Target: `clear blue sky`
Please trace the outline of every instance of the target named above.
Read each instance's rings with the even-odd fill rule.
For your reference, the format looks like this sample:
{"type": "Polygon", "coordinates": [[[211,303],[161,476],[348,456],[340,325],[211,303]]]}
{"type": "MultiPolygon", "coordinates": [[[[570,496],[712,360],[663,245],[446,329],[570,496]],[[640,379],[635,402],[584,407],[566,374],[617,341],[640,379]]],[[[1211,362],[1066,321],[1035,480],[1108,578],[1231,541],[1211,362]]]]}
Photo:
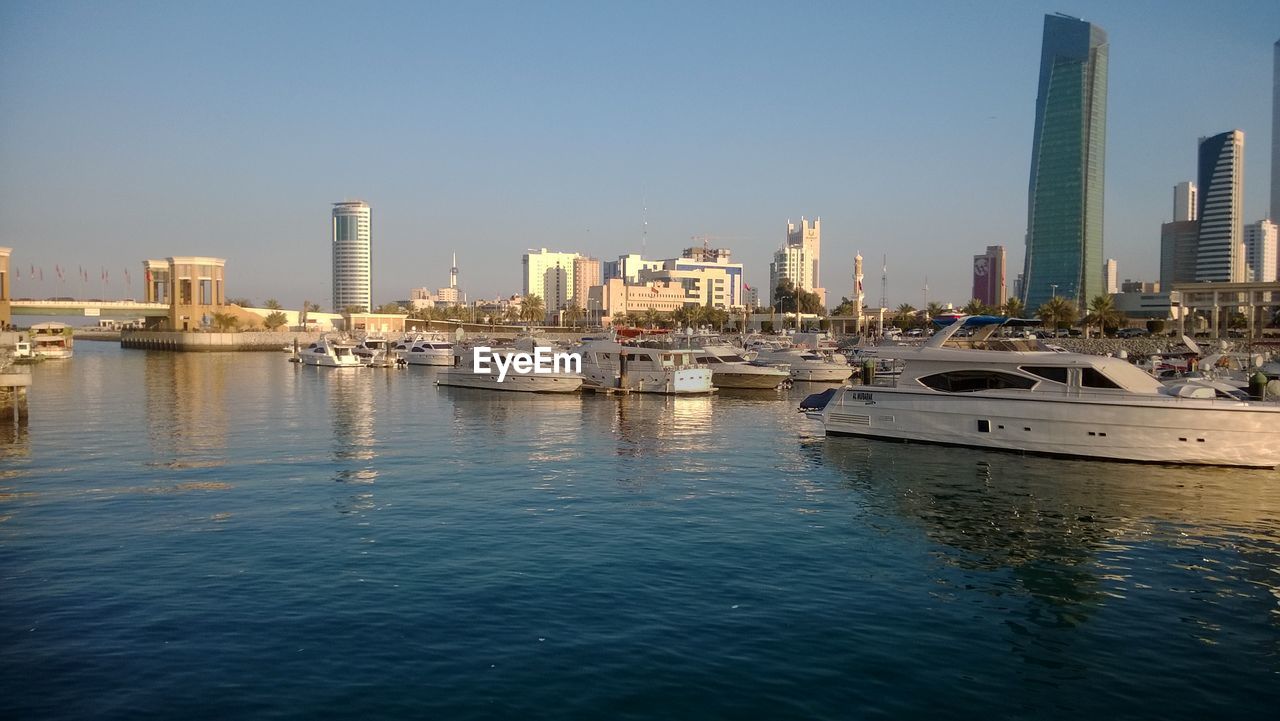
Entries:
{"type": "Polygon", "coordinates": [[[968,300],[970,257],[992,243],[1009,247],[1010,281],[1021,268],[1031,138],[1043,13],[1061,11],[1102,25],[1111,41],[1104,245],[1125,278],[1156,278],[1160,223],[1169,218],[1173,184],[1194,177],[1196,138],[1239,127],[1246,132],[1246,220],[1264,216],[1268,180],[1273,45],[1280,36],[1280,3],[1275,2],[621,3],[34,2],[5,0],[0,6],[0,243],[14,248],[18,295],[79,295],[73,282],[57,286],[53,265],[90,270],[90,296],[101,294],[100,267],[110,272],[109,296],[123,297],[126,266],[138,295],[141,259],[174,255],[225,256],[231,295],[329,303],[329,203],[359,197],[374,206],[375,303],[408,296],[410,287],[446,285],[450,253],[456,250],[464,288],[472,298],[520,291],[520,255],[527,247],[575,250],[607,259],[639,250],[647,205],[647,256],[670,257],[701,233],[716,236],[745,265],[750,284],[766,286],[769,261],[789,218],[821,216],[824,225],[823,280],[833,301],[849,292],[855,250],[868,258],[868,300],[878,301],[880,259],[888,255],[890,302],[921,304],[927,275],[931,300],[968,300]],[[44,285],[29,280],[29,265],[44,267],[44,285]]]}

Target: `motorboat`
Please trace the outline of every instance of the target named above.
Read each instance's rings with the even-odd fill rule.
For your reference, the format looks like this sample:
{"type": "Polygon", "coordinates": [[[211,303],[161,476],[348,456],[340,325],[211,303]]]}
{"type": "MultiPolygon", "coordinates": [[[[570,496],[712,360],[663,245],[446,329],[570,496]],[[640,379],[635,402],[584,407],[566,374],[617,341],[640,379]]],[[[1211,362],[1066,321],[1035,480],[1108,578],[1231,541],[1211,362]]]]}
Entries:
{"type": "Polygon", "coordinates": [[[440,370],[436,378],[437,385],[515,392],[548,393],[571,393],[581,390],[584,380],[580,371],[581,362],[570,363],[566,353],[555,354],[547,345],[530,345],[526,348],[516,347],[495,348],[475,345],[460,345],[454,346],[451,365],[440,370]],[[529,361],[533,366],[517,365],[517,361],[529,361]],[[516,368],[529,368],[523,372],[516,368]]]}
{"type": "Polygon", "coordinates": [[[611,339],[587,339],[573,351],[581,355],[582,371],[586,384],[598,388],[673,395],[713,393],[712,370],[694,360],[694,350],[624,344],[611,339]]]}
{"type": "Polygon", "coordinates": [[[712,371],[712,384],[718,388],[766,389],[774,389],[785,384],[790,385],[790,375],[788,370],[776,367],[752,364],[742,354],[742,350],[730,345],[709,344],[693,351],[694,362],[700,365],[704,365],[712,371]]]}
{"type": "Polygon", "coordinates": [[[30,332],[31,349],[34,356],[46,359],[68,359],[72,357],[74,344],[71,327],[64,323],[52,322],[31,325],[30,332]]]}
{"type": "Polygon", "coordinates": [[[393,351],[392,344],[385,336],[374,334],[368,334],[352,348],[354,353],[365,365],[373,367],[390,367],[398,364],[399,354],[393,351]]]}
{"type": "Polygon", "coordinates": [[[775,366],[787,366],[791,379],[797,381],[826,382],[842,383],[851,377],[853,370],[843,356],[829,351],[796,347],[790,347],[781,349],[772,349],[762,348],[753,362],[757,364],[775,366]]]}
{"type": "Polygon", "coordinates": [[[915,441],[1086,458],[1161,463],[1264,467],[1280,467],[1280,402],[1241,400],[1233,389],[1195,381],[1168,386],[1121,358],[1041,350],[1034,340],[994,339],[990,334],[1008,318],[962,318],[938,331],[923,347],[895,349],[904,369],[892,384],[848,386],[806,398],[800,407],[808,416],[821,421],[828,435],[851,435],[899,441],[915,441]],[[976,329],[972,337],[951,341],[957,330],[967,325],[976,329]]]}
{"type": "Polygon", "coordinates": [[[393,349],[401,355],[409,365],[444,366],[452,366],[454,362],[453,345],[443,334],[433,333],[406,337],[394,345],[393,349]]]}
{"type": "Polygon", "coordinates": [[[322,336],[319,340],[300,350],[297,357],[301,364],[328,367],[362,367],[367,363],[355,353],[355,344],[340,338],[322,336]]]}

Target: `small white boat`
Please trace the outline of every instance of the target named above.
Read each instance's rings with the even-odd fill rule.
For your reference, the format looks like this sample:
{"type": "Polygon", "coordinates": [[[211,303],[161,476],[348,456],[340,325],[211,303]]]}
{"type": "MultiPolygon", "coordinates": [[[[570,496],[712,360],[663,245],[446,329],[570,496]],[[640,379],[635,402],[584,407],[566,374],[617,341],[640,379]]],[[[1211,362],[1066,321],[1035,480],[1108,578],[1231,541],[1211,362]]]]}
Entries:
{"type": "Polygon", "coordinates": [[[593,339],[585,342],[574,350],[581,355],[582,373],[588,385],[606,389],[619,389],[637,392],[676,395],[712,393],[714,389],[711,369],[694,361],[692,350],[660,348],[626,345],[608,339],[593,339]]]}
{"type": "Polygon", "coordinates": [[[298,360],[305,365],[329,367],[348,367],[355,368],[364,366],[365,362],[355,354],[355,344],[326,336],[299,351],[298,360]]]}
{"type": "Polygon", "coordinates": [[[453,344],[443,334],[433,333],[407,337],[396,343],[393,349],[401,355],[409,365],[442,366],[453,366],[453,344]]]}
{"type": "Polygon", "coordinates": [[[70,359],[73,354],[73,341],[71,328],[66,323],[48,322],[31,326],[31,349],[34,356],[47,359],[70,359]]]}
{"type": "Polygon", "coordinates": [[[693,356],[695,362],[712,370],[712,382],[715,387],[722,388],[759,389],[774,389],[789,382],[790,375],[787,369],[750,363],[742,354],[741,349],[727,345],[706,345],[699,349],[694,349],[693,356]]]}
{"type": "Polygon", "coordinates": [[[755,363],[776,366],[788,366],[792,380],[801,381],[842,383],[851,377],[853,370],[842,356],[818,350],[792,347],[778,350],[761,350],[756,358],[755,363]]]}
{"type": "Polygon", "coordinates": [[[390,367],[398,364],[399,356],[393,350],[391,341],[382,335],[369,334],[353,347],[353,352],[366,365],[372,367],[390,367]]]}

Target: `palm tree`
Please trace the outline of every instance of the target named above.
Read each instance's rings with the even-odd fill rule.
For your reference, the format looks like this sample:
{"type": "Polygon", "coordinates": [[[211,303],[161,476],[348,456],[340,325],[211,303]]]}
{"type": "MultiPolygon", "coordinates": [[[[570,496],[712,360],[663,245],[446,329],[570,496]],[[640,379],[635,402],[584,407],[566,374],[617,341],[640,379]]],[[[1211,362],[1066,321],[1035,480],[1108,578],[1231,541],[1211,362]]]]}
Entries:
{"type": "Polygon", "coordinates": [[[211,317],[211,323],[214,329],[220,332],[233,331],[239,327],[240,319],[232,313],[220,312],[214,312],[211,317]]]}
{"type": "Polygon", "coordinates": [[[1087,335],[1087,330],[1090,325],[1097,325],[1099,329],[1099,336],[1104,335],[1106,327],[1113,327],[1118,326],[1123,317],[1115,307],[1113,297],[1107,293],[1095,296],[1090,302],[1088,315],[1084,319],[1087,335]]]}
{"type": "Polygon", "coordinates": [[[269,330],[274,330],[286,324],[287,322],[287,316],[282,312],[277,310],[272,312],[265,317],[264,322],[264,326],[269,330]]]}
{"type": "Polygon", "coordinates": [[[570,326],[576,328],[578,321],[582,319],[585,313],[583,309],[575,303],[569,306],[565,311],[565,319],[569,322],[570,326]]]}
{"type": "Polygon", "coordinates": [[[522,305],[521,318],[528,322],[535,323],[544,322],[546,314],[546,308],[543,299],[539,296],[535,294],[530,294],[524,298],[522,305]]]}
{"type": "Polygon", "coordinates": [[[1005,315],[1014,318],[1018,318],[1025,314],[1026,310],[1025,305],[1019,298],[1013,297],[1009,297],[1005,302],[1003,306],[1005,315]]]}
{"type": "Polygon", "coordinates": [[[943,308],[941,304],[937,302],[932,301],[926,304],[926,313],[929,319],[936,318],[943,313],[943,308]]]}
{"type": "Polygon", "coordinates": [[[987,306],[980,300],[976,298],[972,298],[963,309],[963,312],[967,315],[985,315],[988,311],[987,306]]]}
{"type": "Polygon", "coordinates": [[[904,330],[914,324],[916,309],[910,303],[903,303],[898,306],[894,319],[895,324],[904,330]]]}
{"type": "Polygon", "coordinates": [[[273,298],[264,301],[264,308],[277,311],[282,309],[282,307],[278,300],[273,298]]]}
{"type": "Polygon", "coordinates": [[[652,308],[641,312],[641,321],[646,327],[653,328],[658,327],[664,320],[664,314],[652,308]]]}
{"type": "Polygon", "coordinates": [[[1076,305],[1059,296],[1053,296],[1050,300],[1041,305],[1037,312],[1037,316],[1043,320],[1047,319],[1051,321],[1049,328],[1056,334],[1058,327],[1064,323],[1069,326],[1075,323],[1078,313],[1076,305]]]}

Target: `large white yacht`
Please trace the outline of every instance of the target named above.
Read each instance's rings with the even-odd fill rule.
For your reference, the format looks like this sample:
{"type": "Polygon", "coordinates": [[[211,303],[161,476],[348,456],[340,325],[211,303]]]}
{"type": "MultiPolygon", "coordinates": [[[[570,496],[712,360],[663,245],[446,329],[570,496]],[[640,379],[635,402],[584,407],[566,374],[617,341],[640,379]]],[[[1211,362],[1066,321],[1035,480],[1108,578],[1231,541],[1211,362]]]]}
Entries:
{"type": "Polygon", "coordinates": [[[923,347],[894,349],[905,366],[893,385],[848,386],[805,398],[800,409],[823,423],[827,434],[926,442],[1090,458],[1147,462],[1262,467],[1280,467],[1280,403],[1242,400],[1225,389],[1192,383],[1167,386],[1120,358],[1026,349],[1035,341],[991,338],[993,332],[1004,319],[969,318],[969,324],[978,328],[971,338],[951,340],[966,318],[940,330],[923,347]]]}
{"type": "Polygon", "coordinates": [[[411,337],[407,337],[394,345],[394,350],[400,353],[409,365],[444,366],[453,366],[453,344],[443,334],[432,333],[411,337]]]}
{"type": "Polygon", "coordinates": [[[774,389],[784,384],[789,384],[790,376],[787,369],[753,364],[743,357],[741,349],[728,345],[718,345],[712,344],[693,351],[693,357],[696,364],[704,365],[712,371],[712,384],[718,388],[759,389],[774,389]]]}
{"type": "Polygon", "coordinates": [[[355,354],[355,344],[339,339],[323,335],[318,341],[299,351],[298,359],[302,364],[307,365],[330,367],[360,367],[365,365],[365,361],[355,354]]]}
{"type": "Polygon", "coordinates": [[[510,361],[513,354],[530,352],[522,348],[489,348],[485,356],[491,359],[501,356],[503,361],[500,365],[497,361],[487,362],[487,370],[476,373],[472,346],[456,345],[451,366],[438,370],[436,385],[516,392],[549,393],[571,393],[581,390],[584,380],[580,373],[555,370],[551,372],[522,373],[512,370],[510,361]]]}
{"type": "Polygon", "coordinates": [[[73,357],[73,340],[70,327],[66,323],[48,322],[32,325],[30,339],[34,355],[41,358],[52,359],[67,359],[73,357]]]}
{"type": "Polygon", "coordinates": [[[710,393],[714,390],[711,370],[694,362],[693,350],[626,345],[607,339],[592,339],[585,342],[573,350],[581,355],[582,372],[587,384],[604,389],[623,389],[636,392],[677,395],[710,393]]]}

